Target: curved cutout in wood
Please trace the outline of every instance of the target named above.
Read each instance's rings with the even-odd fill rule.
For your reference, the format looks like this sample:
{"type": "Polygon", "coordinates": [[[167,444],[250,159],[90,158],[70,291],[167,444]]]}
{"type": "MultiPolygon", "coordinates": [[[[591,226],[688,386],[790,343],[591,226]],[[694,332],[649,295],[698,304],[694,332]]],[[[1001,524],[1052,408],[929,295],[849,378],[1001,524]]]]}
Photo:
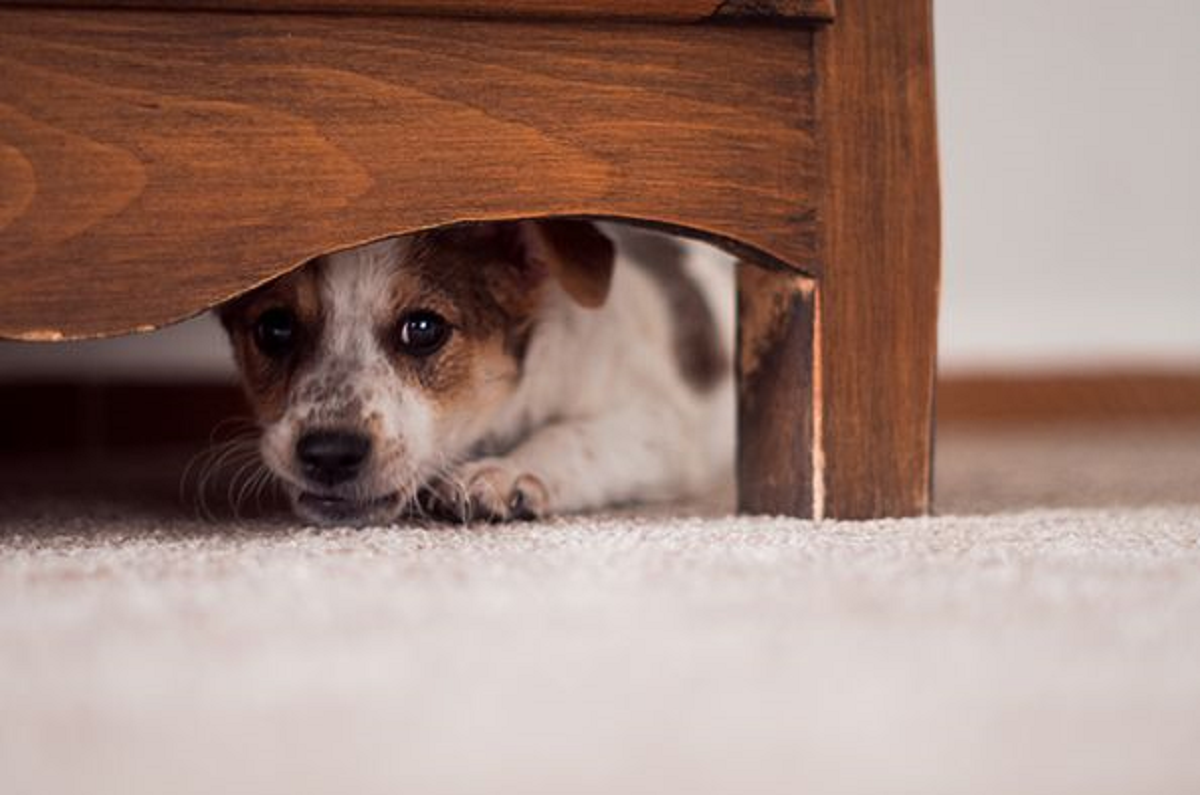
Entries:
{"type": "Polygon", "coordinates": [[[462,221],[557,215],[635,218],[744,246],[777,263],[816,270],[816,162],[811,31],[799,28],[601,24],[566,26],[397,17],[362,18],[291,15],[205,15],[201,23],[188,13],[0,10],[0,172],[6,182],[0,202],[0,337],[27,339],[86,338],[145,330],[185,318],[327,252],[395,234],[462,221]]]}

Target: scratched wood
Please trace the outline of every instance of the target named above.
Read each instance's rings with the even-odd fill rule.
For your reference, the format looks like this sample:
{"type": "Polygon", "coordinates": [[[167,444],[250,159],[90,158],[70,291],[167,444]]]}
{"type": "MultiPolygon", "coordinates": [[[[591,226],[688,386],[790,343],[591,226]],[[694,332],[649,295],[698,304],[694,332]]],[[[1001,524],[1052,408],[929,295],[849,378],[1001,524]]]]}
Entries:
{"type": "Polygon", "coordinates": [[[737,273],[739,325],[737,367],[738,389],[738,443],[737,469],[739,510],[747,513],[818,517],[824,514],[819,368],[815,360],[819,329],[816,281],[808,276],[740,264],[737,273]]]}
{"type": "Polygon", "coordinates": [[[182,11],[200,9],[230,11],[375,13],[400,13],[445,16],[457,15],[499,17],[518,17],[632,19],[693,22],[710,18],[803,19],[826,21],[833,18],[835,0],[637,0],[401,0],[0,0],[0,5],[12,5],[111,8],[153,8],[182,11]]]}
{"type": "Polygon", "coordinates": [[[18,10],[0,10],[0,337],[42,339],[89,337],[149,329],[189,316],[322,253],[392,234],[463,220],[567,214],[638,218],[738,241],[801,268],[815,263],[812,31],[796,28],[706,26],[529,24],[419,18],[18,10]]]}

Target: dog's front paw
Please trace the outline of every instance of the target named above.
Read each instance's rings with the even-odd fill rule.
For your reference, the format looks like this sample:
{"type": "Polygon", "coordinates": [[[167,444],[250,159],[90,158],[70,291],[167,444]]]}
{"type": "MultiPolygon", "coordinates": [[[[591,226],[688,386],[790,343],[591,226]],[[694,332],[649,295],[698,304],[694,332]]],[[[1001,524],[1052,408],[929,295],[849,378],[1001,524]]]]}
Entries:
{"type": "Polygon", "coordinates": [[[462,465],[448,476],[439,479],[427,488],[423,501],[426,509],[438,516],[467,523],[478,521],[498,522],[534,520],[546,516],[549,511],[549,492],[543,480],[536,475],[524,471],[503,459],[483,459],[462,465]]]}

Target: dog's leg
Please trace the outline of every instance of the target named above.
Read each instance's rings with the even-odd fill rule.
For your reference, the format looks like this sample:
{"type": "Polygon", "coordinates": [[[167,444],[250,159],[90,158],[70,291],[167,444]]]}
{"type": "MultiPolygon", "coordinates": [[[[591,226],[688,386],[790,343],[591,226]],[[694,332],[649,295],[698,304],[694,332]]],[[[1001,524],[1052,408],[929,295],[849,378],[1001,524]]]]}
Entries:
{"type": "Polygon", "coordinates": [[[703,483],[711,468],[710,455],[686,421],[670,409],[642,406],[591,418],[562,421],[542,427],[506,455],[469,461],[433,487],[435,508],[458,519],[500,521],[529,519],[635,501],[684,497],[703,483]]]}

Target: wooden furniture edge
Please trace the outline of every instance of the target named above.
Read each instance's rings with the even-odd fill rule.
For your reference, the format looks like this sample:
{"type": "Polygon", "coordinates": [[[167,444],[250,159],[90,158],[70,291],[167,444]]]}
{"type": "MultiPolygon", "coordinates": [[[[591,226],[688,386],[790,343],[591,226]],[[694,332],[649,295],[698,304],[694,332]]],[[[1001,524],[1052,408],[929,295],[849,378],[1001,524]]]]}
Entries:
{"type": "Polygon", "coordinates": [[[459,16],[501,18],[613,19],[670,22],[700,22],[713,19],[795,22],[799,21],[830,22],[836,17],[835,0],[647,0],[618,3],[611,0],[510,0],[501,3],[490,0],[57,0],[0,0],[0,6],[100,9],[135,9],[165,11],[203,11],[272,13],[404,14],[430,16],[459,16]]]}
{"type": "Polygon", "coordinates": [[[820,405],[825,515],[845,519],[924,515],[933,508],[933,447],[938,315],[941,276],[940,189],[933,53],[932,0],[841,0],[835,35],[815,36],[818,121],[824,163],[824,196],[818,205],[823,265],[817,299],[819,328],[813,400],[820,405]]]}
{"type": "Polygon", "coordinates": [[[739,263],[737,270],[737,301],[738,329],[736,369],[738,414],[736,467],[739,505],[745,510],[819,518],[824,515],[825,490],[822,429],[819,283],[813,277],[739,263]]]}
{"type": "Polygon", "coordinates": [[[223,14],[201,21],[187,14],[38,11],[9,6],[0,9],[0,176],[10,189],[0,194],[0,279],[16,287],[0,294],[0,337],[37,341],[91,338],[151,330],[195,314],[331,251],[447,223],[552,215],[634,219],[742,247],[804,272],[817,270],[812,189],[817,162],[813,132],[811,31],[707,25],[688,29],[662,25],[562,25],[455,20],[223,14]],[[456,131],[412,157],[412,147],[445,130],[456,131]],[[542,178],[522,183],[511,174],[536,168],[542,178]],[[155,285],[149,292],[130,292],[129,284],[155,285]],[[687,123],[699,112],[708,116],[705,125],[687,123]]]}
{"type": "MultiPolygon", "coordinates": [[[[932,8],[929,0],[840,0],[838,20],[827,35],[813,34],[817,145],[821,164],[816,174],[817,258],[811,286],[773,285],[761,279],[739,281],[740,305],[781,304],[791,308],[769,327],[764,349],[784,366],[803,371],[801,376],[779,378],[756,375],[752,358],[739,357],[742,400],[752,394],[771,419],[744,418],[739,439],[740,511],[855,520],[928,514],[932,506],[933,427],[940,264],[940,207],[932,48],[932,8]],[[782,444],[777,427],[812,428],[782,444]],[[795,487],[769,487],[782,478],[795,487]]],[[[743,338],[759,336],[752,321],[743,338]]]]}

